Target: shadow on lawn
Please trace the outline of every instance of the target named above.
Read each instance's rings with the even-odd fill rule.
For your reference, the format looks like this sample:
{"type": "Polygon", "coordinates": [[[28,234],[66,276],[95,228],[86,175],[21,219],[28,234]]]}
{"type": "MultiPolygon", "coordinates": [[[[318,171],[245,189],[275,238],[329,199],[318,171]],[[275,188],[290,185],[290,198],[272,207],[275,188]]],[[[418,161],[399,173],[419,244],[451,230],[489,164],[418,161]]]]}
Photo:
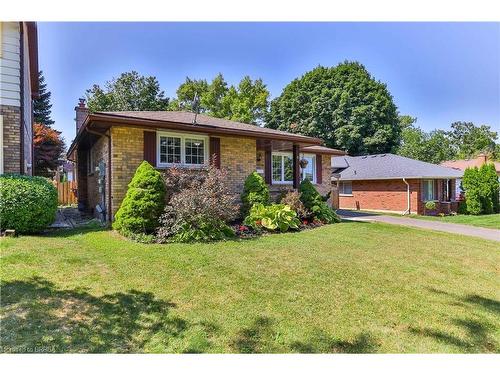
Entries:
{"type": "Polygon", "coordinates": [[[443,295],[452,299],[451,305],[465,306],[495,315],[495,322],[491,323],[486,318],[466,319],[454,318],[450,320],[451,323],[465,332],[465,337],[458,337],[446,332],[434,329],[424,328],[409,328],[410,332],[414,334],[431,338],[454,346],[465,352],[500,352],[500,348],[494,336],[498,329],[498,323],[500,316],[500,302],[495,300],[477,295],[470,295],[462,297],[452,293],[433,288],[429,288],[430,292],[443,295]]]}
{"type": "Polygon", "coordinates": [[[280,346],[277,339],[279,336],[273,327],[273,322],[270,318],[264,317],[257,317],[249,327],[241,330],[231,344],[231,347],[236,351],[242,353],[261,353],[284,352],[317,353],[371,353],[376,352],[379,346],[371,335],[366,333],[359,334],[354,340],[350,341],[337,339],[320,330],[316,330],[304,341],[296,341],[289,344],[284,344],[280,346]]]}
{"type": "Polygon", "coordinates": [[[94,232],[110,231],[110,228],[103,226],[98,223],[93,222],[79,227],[66,229],[66,228],[49,229],[42,234],[44,237],[48,237],[65,238],[84,234],[94,232]]]}
{"type": "Polygon", "coordinates": [[[0,352],[27,352],[39,350],[49,352],[142,352],[146,344],[152,339],[162,348],[166,347],[170,339],[180,336],[187,329],[188,323],[181,319],[171,317],[169,313],[174,304],[156,298],[153,294],[134,290],[124,293],[115,293],[96,297],[83,290],[58,290],[53,283],[41,278],[33,278],[27,281],[2,282],[1,289],[2,325],[0,334],[2,344],[0,352]]]}

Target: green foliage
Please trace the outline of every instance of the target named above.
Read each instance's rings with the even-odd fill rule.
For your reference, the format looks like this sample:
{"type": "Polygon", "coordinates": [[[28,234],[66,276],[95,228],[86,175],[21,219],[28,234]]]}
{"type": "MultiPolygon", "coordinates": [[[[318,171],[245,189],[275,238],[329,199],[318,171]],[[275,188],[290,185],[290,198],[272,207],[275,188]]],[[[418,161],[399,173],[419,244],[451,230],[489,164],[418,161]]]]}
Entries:
{"type": "Polygon", "coordinates": [[[328,205],[323,199],[323,198],[318,192],[313,185],[307,178],[301,182],[300,187],[301,199],[305,207],[311,213],[313,220],[318,220],[325,223],[333,223],[338,222],[341,220],[334,211],[328,205]]]}
{"type": "Polygon", "coordinates": [[[296,212],[299,218],[303,219],[304,218],[308,218],[311,214],[306,208],[302,202],[300,198],[301,198],[301,193],[295,190],[290,190],[283,195],[280,200],[279,203],[289,206],[292,210],[296,212]]]}
{"type": "Polygon", "coordinates": [[[49,127],[54,123],[51,117],[51,109],[52,105],[50,101],[51,97],[51,92],[47,90],[47,85],[42,71],[39,71],[38,77],[39,83],[39,93],[38,97],[33,100],[33,122],[45,125],[49,127]]]}
{"type": "Polygon", "coordinates": [[[346,150],[351,155],[390,152],[400,143],[400,129],[396,106],[385,84],[375,80],[361,64],[356,62],[345,62],[335,67],[318,67],[296,79],[286,86],[280,96],[272,101],[269,114],[266,119],[266,127],[322,138],[327,146],[346,150]]]}
{"type": "Polygon", "coordinates": [[[435,202],[433,201],[428,201],[426,202],[425,203],[425,209],[427,210],[431,210],[431,211],[436,209],[436,207],[437,207],[435,202]]]}
{"type": "Polygon", "coordinates": [[[428,133],[425,132],[415,125],[416,119],[408,116],[400,116],[400,122],[402,129],[402,135],[401,144],[397,150],[397,154],[410,158],[436,164],[438,164],[446,160],[453,159],[456,155],[452,141],[448,133],[442,130],[435,130],[428,133]]]}
{"type": "Polygon", "coordinates": [[[156,170],[147,162],[143,161],[138,167],[132,180],[128,186],[127,193],[120,207],[115,216],[115,220],[113,224],[113,228],[126,236],[132,234],[149,234],[153,232],[158,225],[158,220],[161,214],[165,204],[165,188],[161,174],[156,170]]]}
{"type": "MultiPolygon", "coordinates": [[[[483,152],[491,154],[495,154],[497,148],[496,141],[498,138],[498,133],[491,130],[491,127],[487,125],[476,126],[471,122],[456,122],[451,125],[450,137],[456,149],[457,158],[462,159],[475,157],[478,153],[483,152]]],[[[497,157],[500,157],[500,155],[493,155],[497,157]]]]}
{"type": "Polygon", "coordinates": [[[257,203],[252,206],[248,216],[244,219],[244,224],[249,226],[257,230],[264,228],[270,231],[274,231],[278,230],[281,232],[285,232],[291,229],[299,229],[300,221],[297,216],[297,213],[288,206],[283,204],[272,204],[267,206],[257,203]]]}
{"type": "Polygon", "coordinates": [[[96,84],[86,91],[88,102],[88,107],[90,112],[105,111],[147,111],[145,110],[157,111],[166,110],[168,103],[168,98],[166,98],[163,91],[161,91],[158,80],[153,76],[143,76],[134,70],[130,72],[123,73],[118,77],[106,82],[104,90],[96,84]]]}
{"type": "Polygon", "coordinates": [[[245,180],[243,193],[241,195],[241,199],[242,203],[241,212],[243,218],[248,214],[250,210],[253,205],[259,203],[265,205],[269,204],[270,198],[269,189],[267,185],[261,175],[256,172],[252,172],[245,180]]]}
{"type": "Polygon", "coordinates": [[[169,108],[171,110],[180,110],[195,111],[197,108],[201,113],[205,113],[211,116],[247,123],[255,124],[259,124],[263,123],[264,117],[267,112],[269,104],[268,100],[269,96],[269,92],[266,86],[261,79],[252,80],[248,75],[244,77],[237,86],[229,86],[220,72],[210,83],[203,79],[198,80],[187,77],[185,82],[181,84],[177,90],[177,98],[171,101],[169,108]],[[199,97],[198,103],[195,103],[195,96],[199,97]]]}
{"type": "Polygon", "coordinates": [[[213,221],[202,222],[197,226],[184,222],[175,234],[170,238],[169,242],[179,243],[202,242],[211,242],[234,238],[235,234],[231,227],[230,227],[222,221],[217,220],[213,221]]]}
{"type": "Polygon", "coordinates": [[[475,215],[497,213],[499,212],[499,203],[498,199],[499,189],[499,185],[494,164],[484,164],[481,168],[473,167],[465,170],[462,182],[462,186],[465,191],[467,213],[475,215]]]}
{"type": "Polygon", "coordinates": [[[9,229],[13,229],[20,233],[35,233],[44,229],[55,220],[58,202],[57,194],[57,190],[48,180],[41,177],[35,177],[16,175],[0,175],[0,226],[2,230],[9,229]]]}

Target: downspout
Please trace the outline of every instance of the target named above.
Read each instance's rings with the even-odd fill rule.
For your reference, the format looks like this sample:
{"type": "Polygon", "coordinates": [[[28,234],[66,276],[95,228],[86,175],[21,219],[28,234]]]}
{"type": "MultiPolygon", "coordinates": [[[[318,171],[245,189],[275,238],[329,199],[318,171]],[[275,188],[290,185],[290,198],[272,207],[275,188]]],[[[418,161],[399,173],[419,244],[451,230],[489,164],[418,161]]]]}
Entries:
{"type": "Polygon", "coordinates": [[[406,211],[403,212],[403,215],[410,214],[410,186],[406,180],[407,179],[403,178],[403,182],[406,184],[407,188],[407,207],[406,211]]]}

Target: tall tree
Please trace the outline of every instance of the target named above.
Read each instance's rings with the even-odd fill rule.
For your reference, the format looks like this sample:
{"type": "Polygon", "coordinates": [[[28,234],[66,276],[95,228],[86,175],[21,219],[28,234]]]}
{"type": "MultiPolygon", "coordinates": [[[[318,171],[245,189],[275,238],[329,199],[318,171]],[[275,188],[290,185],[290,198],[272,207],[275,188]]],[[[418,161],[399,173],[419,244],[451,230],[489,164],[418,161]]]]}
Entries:
{"type": "Polygon", "coordinates": [[[35,175],[47,177],[53,177],[56,169],[61,163],[61,159],[65,150],[65,144],[64,140],[61,136],[61,132],[51,128],[50,126],[43,124],[35,123],[33,128],[34,132],[33,138],[35,167],[35,175]]]}
{"type": "Polygon", "coordinates": [[[55,123],[51,118],[51,109],[52,105],[50,101],[51,97],[51,92],[47,89],[47,85],[42,71],[39,71],[38,77],[39,83],[39,97],[33,101],[33,109],[34,123],[38,123],[50,126],[55,123]]]}
{"type": "Polygon", "coordinates": [[[169,100],[161,89],[157,78],[153,76],[143,76],[134,70],[130,72],[123,73],[118,77],[106,82],[104,89],[96,84],[86,91],[88,102],[88,107],[91,112],[102,111],[134,111],[157,110],[166,110],[169,100]]]}
{"type": "Polygon", "coordinates": [[[409,116],[400,116],[400,122],[402,129],[402,136],[401,143],[397,150],[397,154],[414,159],[428,162],[438,164],[443,161],[453,159],[456,154],[449,136],[449,133],[443,130],[434,130],[428,133],[424,131],[415,125],[416,119],[409,116]]]}
{"type": "Polygon", "coordinates": [[[450,137],[453,142],[457,154],[459,158],[470,158],[476,156],[478,153],[483,152],[495,154],[497,148],[496,141],[498,138],[498,133],[491,130],[491,127],[487,125],[476,126],[471,122],[465,122],[455,122],[451,124],[451,128],[450,137]]]}
{"type": "Polygon", "coordinates": [[[344,62],[335,67],[318,67],[296,79],[286,86],[280,96],[272,101],[269,114],[266,119],[266,127],[322,138],[328,146],[344,149],[351,155],[357,155],[371,153],[390,152],[399,145],[401,129],[399,125],[397,109],[385,84],[375,80],[362,64],[355,62],[344,62]]]}
{"type": "Polygon", "coordinates": [[[198,111],[215,117],[255,124],[262,124],[269,105],[269,92],[266,86],[261,79],[252,80],[248,75],[244,77],[237,86],[228,86],[222,74],[218,74],[209,84],[205,79],[198,80],[187,78],[185,82],[181,84],[177,90],[177,98],[171,101],[169,108],[171,110],[183,110],[194,111],[194,100],[196,95],[199,100],[198,111]]]}

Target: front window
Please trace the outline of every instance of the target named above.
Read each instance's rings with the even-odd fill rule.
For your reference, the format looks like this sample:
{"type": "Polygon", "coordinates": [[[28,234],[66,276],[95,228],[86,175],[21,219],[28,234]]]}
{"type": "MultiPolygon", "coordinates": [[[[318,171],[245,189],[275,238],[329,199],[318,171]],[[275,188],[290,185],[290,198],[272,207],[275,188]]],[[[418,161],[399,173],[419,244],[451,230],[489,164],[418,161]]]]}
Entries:
{"type": "Polygon", "coordinates": [[[352,195],[352,182],[350,181],[341,181],[340,183],[339,190],[339,194],[344,195],[352,195]]]}
{"type": "Polygon", "coordinates": [[[273,153],[272,158],[272,177],[273,183],[280,183],[287,184],[293,182],[293,159],[292,154],[286,153],[273,153]]]}
{"type": "Polygon", "coordinates": [[[307,165],[303,168],[301,168],[301,180],[305,180],[306,178],[310,181],[314,183],[316,182],[316,159],[315,155],[303,155],[300,160],[305,160],[307,161],[307,165]]]}
{"type": "Polygon", "coordinates": [[[433,180],[423,180],[423,201],[431,201],[436,200],[435,181],[433,180]]]}
{"type": "Polygon", "coordinates": [[[159,143],[158,151],[159,157],[159,166],[178,165],[201,166],[206,164],[208,151],[207,146],[207,137],[203,136],[168,133],[159,133],[158,141],[159,143]]]}

